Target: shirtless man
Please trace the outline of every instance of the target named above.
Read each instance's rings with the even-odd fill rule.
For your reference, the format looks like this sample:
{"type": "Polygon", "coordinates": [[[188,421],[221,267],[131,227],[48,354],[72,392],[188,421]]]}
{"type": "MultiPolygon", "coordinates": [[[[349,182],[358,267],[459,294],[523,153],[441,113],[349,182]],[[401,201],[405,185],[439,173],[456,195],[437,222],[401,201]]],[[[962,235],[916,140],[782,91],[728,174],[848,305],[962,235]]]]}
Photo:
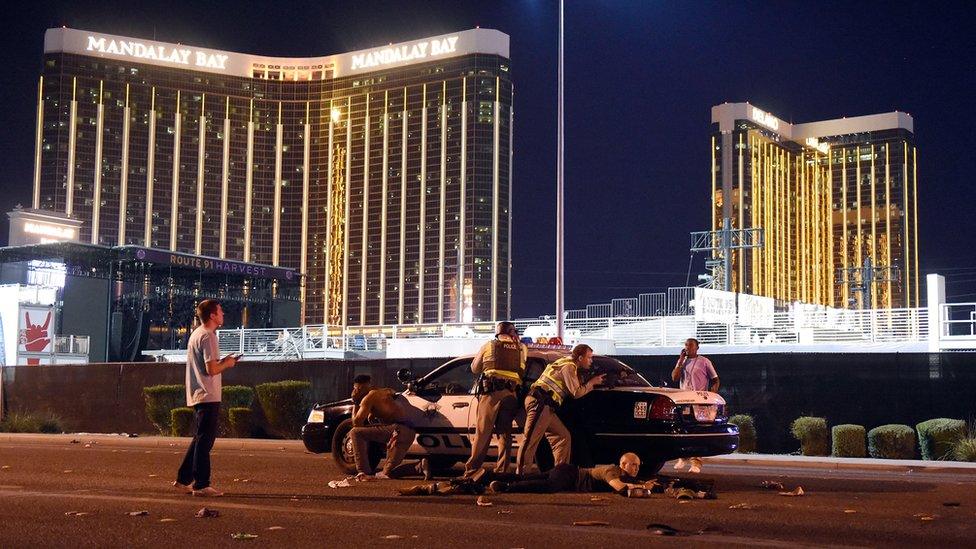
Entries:
{"type": "Polygon", "coordinates": [[[636,454],[628,452],[622,455],[618,465],[607,465],[590,468],[583,468],[567,463],[558,465],[547,473],[533,474],[494,474],[490,472],[481,479],[483,483],[488,477],[492,479],[489,485],[490,490],[495,493],[504,492],[550,493],[559,492],[606,492],[611,491],[626,495],[630,488],[650,488],[654,482],[640,483],[637,478],[641,462],[636,454]]]}
{"type": "Polygon", "coordinates": [[[407,416],[398,396],[391,388],[372,388],[370,375],[355,376],[351,398],[357,407],[352,419],[353,429],[349,432],[352,440],[357,471],[357,478],[364,478],[372,474],[368,456],[369,442],[383,443],[386,447],[387,457],[381,472],[376,473],[376,479],[396,478],[416,474],[423,474],[425,478],[429,478],[429,471],[425,460],[415,463],[400,465],[404,457],[415,438],[416,432],[409,423],[407,416]]]}

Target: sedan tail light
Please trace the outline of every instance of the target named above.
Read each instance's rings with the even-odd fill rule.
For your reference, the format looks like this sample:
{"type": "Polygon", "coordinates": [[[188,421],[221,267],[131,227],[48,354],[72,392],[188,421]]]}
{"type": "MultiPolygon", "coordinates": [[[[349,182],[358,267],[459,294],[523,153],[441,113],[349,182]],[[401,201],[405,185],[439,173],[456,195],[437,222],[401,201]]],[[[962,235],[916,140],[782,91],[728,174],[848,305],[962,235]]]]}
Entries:
{"type": "Polygon", "coordinates": [[[664,397],[657,397],[651,404],[649,414],[649,419],[668,420],[675,420],[676,407],[675,403],[671,399],[664,397]]]}

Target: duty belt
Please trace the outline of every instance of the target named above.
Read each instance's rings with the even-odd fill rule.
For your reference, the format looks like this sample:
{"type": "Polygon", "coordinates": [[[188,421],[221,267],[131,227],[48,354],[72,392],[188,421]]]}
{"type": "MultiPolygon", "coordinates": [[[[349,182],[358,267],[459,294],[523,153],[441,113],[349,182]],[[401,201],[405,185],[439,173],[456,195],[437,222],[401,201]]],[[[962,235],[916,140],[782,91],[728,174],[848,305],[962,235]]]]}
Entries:
{"type": "Polygon", "coordinates": [[[529,395],[549,406],[556,408],[559,406],[559,402],[554,397],[552,392],[539,386],[535,386],[530,390],[529,395]]]}
{"type": "Polygon", "coordinates": [[[502,390],[509,390],[514,391],[518,388],[518,383],[514,381],[492,376],[486,376],[482,378],[481,385],[483,393],[489,393],[502,390]]]}

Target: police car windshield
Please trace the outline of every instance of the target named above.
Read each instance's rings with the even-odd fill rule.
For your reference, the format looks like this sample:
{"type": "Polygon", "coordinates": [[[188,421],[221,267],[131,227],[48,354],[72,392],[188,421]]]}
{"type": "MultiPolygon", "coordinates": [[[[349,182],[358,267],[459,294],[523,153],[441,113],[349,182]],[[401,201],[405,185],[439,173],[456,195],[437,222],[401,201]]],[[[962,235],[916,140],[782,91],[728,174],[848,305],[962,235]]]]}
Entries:
{"type": "Polygon", "coordinates": [[[594,375],[605,374],[604,383],[599,387],[649,387],[652,385],[631,368],[616,360],[608,357],[600,356],[595,356],[590,370],[591,374],[586,377],[588,378],[594,375]]]}

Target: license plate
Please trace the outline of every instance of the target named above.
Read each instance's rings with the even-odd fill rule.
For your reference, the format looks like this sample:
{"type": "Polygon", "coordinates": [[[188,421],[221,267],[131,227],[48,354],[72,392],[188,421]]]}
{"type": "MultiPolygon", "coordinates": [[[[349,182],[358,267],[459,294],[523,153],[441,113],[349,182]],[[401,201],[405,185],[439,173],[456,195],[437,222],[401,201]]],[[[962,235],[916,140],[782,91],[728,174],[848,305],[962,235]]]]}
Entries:
{"type": "Polygon", "coordinates": [[[715,420],[717,412],[717,407],[709,405],[694,405],[693,409],[696,420],[702,422],[712,422],[715,420]]]}
{"type": "Polygon", "coordinates": [[[635,403],[634,408],[634,412],[633,417],[636,419],[646,419],[648,411],[648,403],[645,401],[639,401],[635,403]]]}

